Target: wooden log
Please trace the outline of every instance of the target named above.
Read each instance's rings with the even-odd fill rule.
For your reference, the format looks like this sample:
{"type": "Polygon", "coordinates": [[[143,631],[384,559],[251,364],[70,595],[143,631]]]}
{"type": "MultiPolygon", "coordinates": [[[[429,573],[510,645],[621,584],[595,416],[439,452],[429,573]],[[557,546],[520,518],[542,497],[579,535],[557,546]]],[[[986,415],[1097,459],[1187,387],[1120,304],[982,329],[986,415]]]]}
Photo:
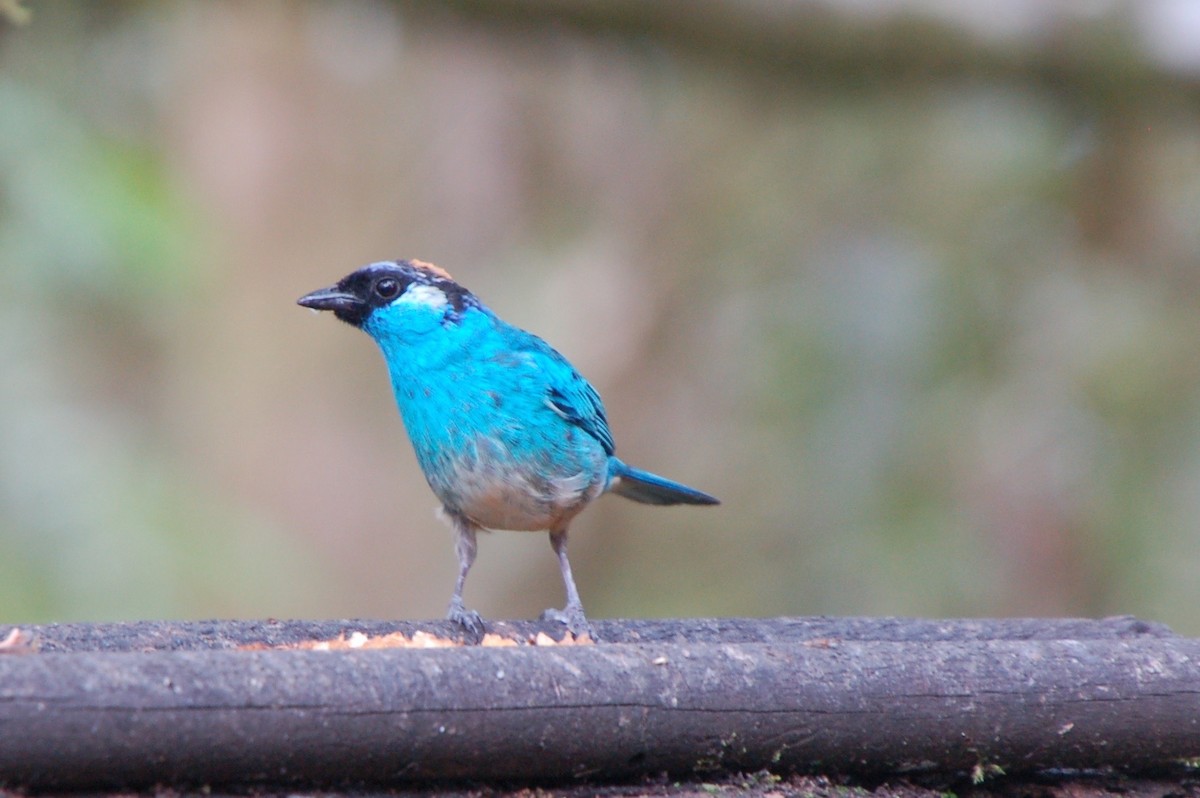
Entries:
{"type": "MultiPolygon", "coordinates": [[[[832,638],[841,640],[902,642],[1047,639],[1112,639],[1134,637],[1174,637],[1166,625],[1125,615],[1096,620],[1072,618],[934,619],[883,617],[706,618],[654,620],[629,619],[594,622],[599,638],[608,643],[685,642],[695,643],[712,642],[730,643],[808,641],[832,638]]],[[[357,620],[165,621],[58,624],[25,627],[43,651],[131,651],[233,648],[249,643],[284,647],[308,640],[326,640],[358,631],[373,636],[400,633],[411,637],[419,631],[461,640],[460,627],[444,621],[357,620]]],[[[546,630],[562,638],[561,628],[535,621],[488,621],[489,630],[514,640],[523,640],[546,630]]]]}
{"type": "MultiPolygon", "coordinates": [[[[988,622],[781,620],[681,622],[700,639],[671,634],[672,622],[597,624],[608,639],[637,634],[643,641],[570,646],[323,651],[236,649],[254,630],[272,626],[277,644],[325,632],[414,625],[356,623],[111,625],[34,628],[41,653],[0,657],[0,782],[45,789],[248,783],[337,785],[432,780],[553,779],[767,769],[881,774],[937,771],[1026,772],[1052,768],[1157,767],[1200,756],[1200,643],[1139,622],[995,622],[998,637],[987,638],[988,622]],[[780,640],[724,640],[726,626],[748,637],[772,629],[780,640]],[[151,651],[131,651],[157,627],[170,630],[151,651]],[[135,645],[105,651],[98,630],[135,645]]],[[[497,624],[510,630],[540,628],[535,624],[497,624]]]]}

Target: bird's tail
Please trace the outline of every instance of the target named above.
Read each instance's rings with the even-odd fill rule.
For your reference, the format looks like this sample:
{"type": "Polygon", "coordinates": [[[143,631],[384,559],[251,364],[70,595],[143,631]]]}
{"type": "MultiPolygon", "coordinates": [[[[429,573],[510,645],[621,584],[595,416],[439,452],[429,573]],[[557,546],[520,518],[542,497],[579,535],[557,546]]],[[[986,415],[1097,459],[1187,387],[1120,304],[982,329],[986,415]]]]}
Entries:
{"type": "Polygon", "coordinates": [[[642,503],[657,505],[691,504],[696,505],[712,505],[719,504],[719,500],[708,494],[642,470],[631,467],[614,457],[610,461],[611,491],[626,498],[642,503]]]}

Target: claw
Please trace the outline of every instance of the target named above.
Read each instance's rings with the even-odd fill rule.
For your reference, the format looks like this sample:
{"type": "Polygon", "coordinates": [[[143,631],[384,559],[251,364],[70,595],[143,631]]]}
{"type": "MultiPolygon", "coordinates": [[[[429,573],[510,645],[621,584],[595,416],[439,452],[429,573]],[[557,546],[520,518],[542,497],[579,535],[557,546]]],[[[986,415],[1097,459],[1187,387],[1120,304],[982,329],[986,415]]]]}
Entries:
{"type": "Polygon", "coordinates": [[[451,603],[447,614],[447,618],[461,626],[466,634],[470,642],[477,644],[481,641],[485,632],[485,625],[479,613],[473,610],[467,610],[459,600],[451,603]]]}
{"type": "Polygon", "coordinates": [[[569,604],[563,610],[553,609],[547,609],[540,616],[541,620],[551,621],[564,624],[569,632],[577,638],[585,636],[597,641],[596,635],[586,617],[581,605],[573,606],[569,604]]]}

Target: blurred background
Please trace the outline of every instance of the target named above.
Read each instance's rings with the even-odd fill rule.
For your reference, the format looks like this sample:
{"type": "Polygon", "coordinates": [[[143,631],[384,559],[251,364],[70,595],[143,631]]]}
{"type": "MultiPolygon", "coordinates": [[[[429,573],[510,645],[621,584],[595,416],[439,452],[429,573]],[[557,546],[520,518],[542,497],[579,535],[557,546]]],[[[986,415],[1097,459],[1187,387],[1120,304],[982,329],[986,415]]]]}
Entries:
{"type": "MultiPolygon", "coordinates": [[[[1200,634],[1200,3],[1189,0],[813,0],[333,2],[0,2],[0,10],[0,622],[209,617],[442,617],[453,584],[454,553],[394,409],[383,362],[367,336],[293,303],[368,261],[411,256],[440,263],[504,317],[545,337],[602,392],[623,459],[721,496],[721,508],[660,510],[605,498],[572,526],[572,563],[592,617],[821,614],[961,616],[1137,614],[1200,634]]],[[[545,535],[486,535],[465,598],[487,617],[530,617],[564,599],[545,535]]]]}

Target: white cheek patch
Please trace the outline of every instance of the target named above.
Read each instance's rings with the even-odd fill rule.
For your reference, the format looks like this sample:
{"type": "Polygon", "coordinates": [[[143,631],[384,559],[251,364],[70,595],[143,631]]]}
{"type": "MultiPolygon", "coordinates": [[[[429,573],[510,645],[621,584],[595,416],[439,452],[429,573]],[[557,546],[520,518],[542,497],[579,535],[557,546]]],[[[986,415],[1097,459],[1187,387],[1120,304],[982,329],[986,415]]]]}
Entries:
{"type": "Polygon", "coordinates": [[[447,296],[441,289],[431,285],[414,283],[391,304],[399,304],[414,305],[434,309],[441,309],[446,307],[449,303],[447,296]]]}

